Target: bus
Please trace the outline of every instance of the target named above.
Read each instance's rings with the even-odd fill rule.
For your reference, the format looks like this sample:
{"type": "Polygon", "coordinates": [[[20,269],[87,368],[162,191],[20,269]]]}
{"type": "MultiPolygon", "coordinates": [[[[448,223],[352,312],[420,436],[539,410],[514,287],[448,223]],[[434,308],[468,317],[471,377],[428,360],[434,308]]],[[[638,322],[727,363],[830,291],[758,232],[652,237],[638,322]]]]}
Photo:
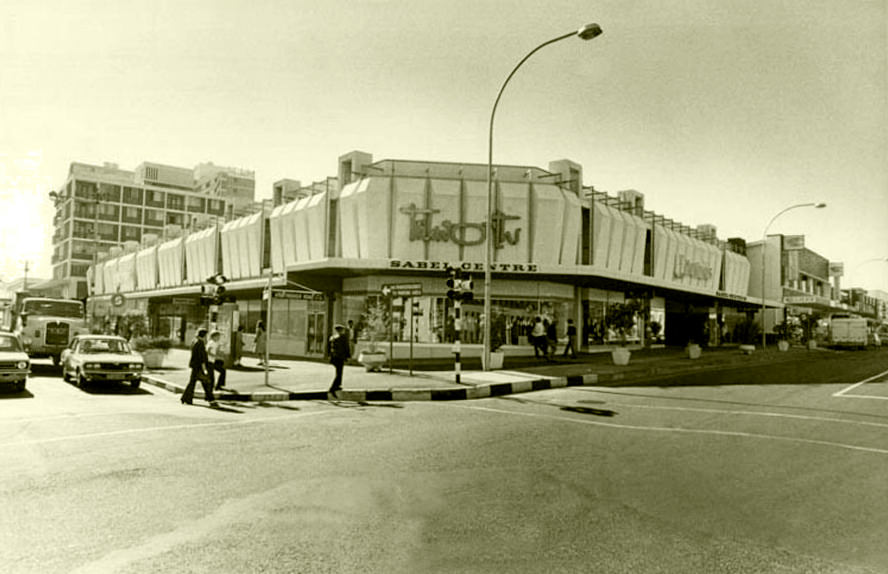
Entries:
{"type": "Polygon", "coordinates": [[[11,330],[19,336],[28,355],[32,358],[51,357],[55,366],[59,365],[61,352],[67,347],[74,336],[88,333],[83,302],[78,300],[38,297],[18,293],[13,307],[11,321],[11,330]]]}

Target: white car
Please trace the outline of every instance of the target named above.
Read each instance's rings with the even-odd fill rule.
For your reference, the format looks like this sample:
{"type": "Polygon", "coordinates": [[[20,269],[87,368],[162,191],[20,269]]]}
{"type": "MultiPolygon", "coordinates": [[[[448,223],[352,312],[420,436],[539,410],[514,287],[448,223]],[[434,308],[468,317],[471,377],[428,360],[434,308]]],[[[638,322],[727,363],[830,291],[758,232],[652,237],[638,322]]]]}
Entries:
{"type": "Polygon", "coordinates": [[[16,334],[8,332],[0,332],[0,385],[13,385],[15,392],[23,392],[26,387],[27,378],[30,373],[30,360],[19,338],[16,334]]]}
{"type": "Polygon", "coordinates": [[[142,356],[131,349],[127,340],[119,336],[101,335],[82,335],[73,339],[71,347],[63,351],[61,356],[62,376],[65,381],[73,380],[77,385],[82,387],[90,383],[110,381],[119,382],[127,382],[134,388],[139,388],[144,364],[142,356]]]}

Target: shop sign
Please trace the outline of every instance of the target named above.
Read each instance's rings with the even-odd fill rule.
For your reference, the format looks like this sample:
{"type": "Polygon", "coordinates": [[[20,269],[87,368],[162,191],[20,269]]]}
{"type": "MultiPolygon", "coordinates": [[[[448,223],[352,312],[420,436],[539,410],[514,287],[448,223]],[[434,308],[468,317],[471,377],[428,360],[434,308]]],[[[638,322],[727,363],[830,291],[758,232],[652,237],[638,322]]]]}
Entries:
{"type": "Polygon", "coordinates": [[[273,298],[278,299],[301,300],[320,301],[324,300],[324,294],[322,293],[305,291],[287,290],[273,290],[272,293],[273,298]]]}
{"type": "Polygon", "coordinates": [[[844,262],[829,262],[829,277],[842,277],[844,273],[844,262]]]}
{"type": "Polygon", "coordinates": [[[673,276],[676,279],[682,279],[686,277],[703,280],[709,280],[712,276],[712,269],[704,263],[689,260],[685,255],[677,255],[673,276]]]}
{"type": "Polygon", "coordinates": [[[818,301],[818,297],[814,296],[784,296],[784,303],[795,304],[816,304],[818,301]]]}
{"type": "MultiPolygon", "coordinates": [[[[409,241],[421,241],[452,242],[462,246],[470,246],[483,244],[486,236],[486,226],[484,220],[479,223],[459,222],[444,220],[436,224],[433,220],[433,214],[439,213],[440,209],[424,208],[419,208],[413,203],[401,208],[398,210],[410,218],[409,241]]],[[[497,210],[491,216],[491,227],[494,247],[501,250],[506,244],[516,245],[520,238],[520,227],[510,231],[506,229],[506,221],[520,220],[520,216],[508,215],[501,211],[497,210]]]]}
{"type": "MultiPolygon", "coordinates": [[[[393,269],[428,270],[446,270],[449,266],[466,272],[484,272],[484,263],[462,262],[454,263],[443,261],[411,260],[392,259],[389,266],[393,269]]],[[[538,266],[534,264],[502,263],[490,263],[490,271],[507,272],[517,272],[534,273],[538,272],[538,266]]]]}
{"type": "Polygon", "coordinates": [[[786,251],[801,250],[805,248],[805,235],[785,235],[783,239],[783,249],[786,251]]]}

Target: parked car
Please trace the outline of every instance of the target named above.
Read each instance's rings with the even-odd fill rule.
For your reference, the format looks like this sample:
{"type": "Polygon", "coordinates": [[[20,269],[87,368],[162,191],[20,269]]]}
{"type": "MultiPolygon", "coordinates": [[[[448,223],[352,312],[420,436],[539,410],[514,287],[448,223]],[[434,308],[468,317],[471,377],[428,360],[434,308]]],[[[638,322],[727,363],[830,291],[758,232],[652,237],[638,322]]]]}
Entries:
{"type": "Polygon", "coordinates": [[[30,360],[19,337],[15,334],[10,332],[0,332],[0,385],[12,385],[16,392],[21,392],[25,390],[28,376],[30,372],[30,360]]]}
{"type": "Polygon", "coordinates": [[[80,387],[93,382],[115,381],[127,382],[134,388],[139,388],[144,364],[142,356],[132,350],[127,340],[119,336],[99,335],[81,335],[73,339],[70,347],[62,352],[61,358],[63,379],[67,381],[72,380],[80,387]]]}

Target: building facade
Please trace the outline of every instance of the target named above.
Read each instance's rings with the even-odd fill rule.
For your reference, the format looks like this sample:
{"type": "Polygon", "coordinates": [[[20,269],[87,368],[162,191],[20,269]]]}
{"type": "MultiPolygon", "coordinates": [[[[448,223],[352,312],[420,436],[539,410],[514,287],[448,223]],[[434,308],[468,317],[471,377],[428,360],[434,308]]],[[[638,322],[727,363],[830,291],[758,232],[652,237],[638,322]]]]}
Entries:
{"type": "MultiPolygon", "coordinates": [[[[368,153],[353,152],[340,157],[338,176],[307,186],[287,186],[295,199],[253,214],[150,245],[132,245],[95,265],[95,292],[90,301],[91,314],[106,326],[125,313],[148,316],[157,331],[187,341],[195,329],[213,317],[199,302],[205,278],[220,272],[228,279],[227,292],[237,297],[231,327],[243,326],[249,333],[270,314],[270,352],[294,356],[322,356],[333,322],[351,322],[360,345],[366,344],[366,319],[372,307],[387,304],[395,355],[405,355],[410,342],[416,356],[449,356],[455,330],[453,302],[446,297],[446,268],[452,265],[475,277],[475,301],[463,304],[461,334],[465,355],[480,355],[484,320],[480,281],[483,276],[487,204],[486,165],[390,160],[374,161],[368,153]],[[412,283],[420,293],[410,298],[383,301],[383,286],[412,283]],[[276,293],[270,299],[262,295],[269,283],[276,293]]],[[[692,228],[644,209],[644,195],[631,189],[612,196],[582,185],[582,166],[567,160],[552,162],[547,170],[531,166],[497,166],[494,179],[492,312],[504,321],[507,353],[532,353],[527,337],[537,316],[552,321],[563,338],[568,318],[578,326],[580,347],[617,343],[607,324],[607,308],[628,299],[642,300],[650,321],[637,324],[631,340],[683,345],[691,340],[706,344],[728,339],[732,323],[746,318],[758,303],[748,297],[751,270],[740,240],[720,241],[711,225],[692,228]]]]}
{"type": "Polygon", "coordinates": [[[144,162],[133,171],[119,169],[117,165],[109,163],[99,166],[72,162],[65,184],[51,195],[55,204],[52,265],[54,279],[65,284],[64,295],[71,298],[85,298],[87,294],[87,269],[103,256],[127,245],[141,245],[145,239],[149,241],[231,217],[253,203],[255,180],[252,172],[203,164],[194,169],[144,162]]]}

